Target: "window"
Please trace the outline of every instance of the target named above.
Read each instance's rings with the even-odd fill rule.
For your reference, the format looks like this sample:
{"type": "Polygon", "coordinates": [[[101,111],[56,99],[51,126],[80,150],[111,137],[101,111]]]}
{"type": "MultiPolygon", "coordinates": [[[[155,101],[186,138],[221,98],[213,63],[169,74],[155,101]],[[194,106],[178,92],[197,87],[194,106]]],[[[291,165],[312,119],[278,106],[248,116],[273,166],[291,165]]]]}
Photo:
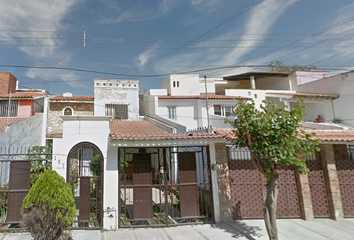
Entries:
{"type": "Polygon", "coordinates": [[[179,87],[179,81],[177,81],[177,87],[179,87]]]}
{"type": "Polygon", "coordinates": [[[166,108],[168,108],[168,118],[171,119],[175,120],[176,118],[176,107],[174,106],[170,106],[166,108]]]}
{"type": "Polygon", "coordinates": [[[233,108],[232,106],[218,105],[214,105],[214,115],[225,116],[223,117],[228,117],[232,115],[233,108]]]}
{"type": "Polygon", "coordinates": [[[0,117],[17,117],[18,109],[18,101],[16,100],[11,100],[10,103],[10,107],[9,105],[9,101],[7,100],[0,100],[0,117]]]}
{"type": "Polygon", "coordinates": [[[106,104],[105,107],[105,115],[108,116],[112,116],[113,119],[128,119],[128,105],[126,104],[106,104]]]}
{"type": "Polygon", "coordinates": [[[70,107],[66,107],[65,109],[64,107],[63,114],[65,116],[69,116],[73,115],[73,109],[70,107]]]}
{"type": "Polygon", "coordinates": [[[173,87],[176,87],[176,83],[177,82],[173,81],[173,87]]]}

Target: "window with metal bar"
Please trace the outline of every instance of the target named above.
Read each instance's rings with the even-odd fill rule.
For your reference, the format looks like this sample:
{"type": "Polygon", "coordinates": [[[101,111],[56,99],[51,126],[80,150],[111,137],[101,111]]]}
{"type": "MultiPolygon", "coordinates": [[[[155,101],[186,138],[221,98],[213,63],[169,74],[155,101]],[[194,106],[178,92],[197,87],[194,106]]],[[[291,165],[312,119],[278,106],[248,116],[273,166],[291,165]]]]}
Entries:
{"type": "Polygon", "coordinates": [[[0,117],[17,117],[18,115],[18,101],[16,100],[11,100],[9,106],[9,101],[7,100],[0,100],[0,117]]]}
{"type": "Polygon", "coordinates": [[[128,105],[126,104],[106,104],[105,107],[105,115],[108,116],[112,116],[113,119],[128,119],[128,105]]]}

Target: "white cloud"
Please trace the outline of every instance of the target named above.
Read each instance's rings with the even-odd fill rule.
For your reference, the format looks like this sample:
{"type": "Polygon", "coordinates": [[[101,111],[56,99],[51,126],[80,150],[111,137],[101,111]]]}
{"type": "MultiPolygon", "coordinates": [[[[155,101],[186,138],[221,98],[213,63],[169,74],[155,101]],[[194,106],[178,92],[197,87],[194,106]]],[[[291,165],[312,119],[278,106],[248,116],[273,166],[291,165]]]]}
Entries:
{"type": "Polygon", "coordinates": [[[178,1],[174,0],[161,0],[161,2],[159,6],[159,11],[163,13],[164,14],[168,13],[171,10],[178,4],[178,1]]]}
{"type": "MultiPolygon", "coordinates": [[[[244,26],[244,31],[241,37],[241,42],[232,49],[219,49],[207,48],[215,46],[215,43],[203,42],[193,45],[191,44],[187,47],[205,47],[204,49],[187,51],[173,56],[164,58],[163,65],[177,65],[182,66],[168,70],[164,67],[161,67],[162,61],[155,65],[155,70],[159,73],[168,71],[175,72],[182,72],[191,69],[196,69],[195,65],[233,65],[238,63],[244,56],[257,48],[263,41],[266,34],[270,32],[272,27],[286,10],[296,1],[291,1],[265,0],[248,12],[245,25],[244,26]],[[253,41],[246,41],[251,39],[253,41]]],[[[213,40],[221,40],[230,39],[230,34],[236,34],[236,29],[218,37],[213,40]]],[[[230,71],[221,71],[222,74],[230,71]]],[[[198,0],[195,4],[199,2],[198,0]]]]}
{"type": "MultiPolygon", "coordinates": [[[[26,54],[31,60],[36,61],[52,59],[56,59],[66,51],[58,47],[42,46],[45,45],[58,45],[63,43],[60,39],[55,39],[58,35],[58,31],[65,30],[62,21],[67,17],[69,12],[72,10],[76,3],[80,2],[82,0],[54,0],[50,1],[44,0],[34,0],[28,1],[16,0],[12,0],[10,4],[9,0],[0,2],[0,29],[8,30],[10,31],[0,31],[0,37],[7,37],[0,40],[8,44],[23,45],[18,47],[18,49],[26,54]],[[34,38],[32,39],[18,39],[18,37],[34,38]],[[25,45],[40,45],[35,47],[25,45]]],[[[34,71],[28,71],[29,76],[34,71]]]]}

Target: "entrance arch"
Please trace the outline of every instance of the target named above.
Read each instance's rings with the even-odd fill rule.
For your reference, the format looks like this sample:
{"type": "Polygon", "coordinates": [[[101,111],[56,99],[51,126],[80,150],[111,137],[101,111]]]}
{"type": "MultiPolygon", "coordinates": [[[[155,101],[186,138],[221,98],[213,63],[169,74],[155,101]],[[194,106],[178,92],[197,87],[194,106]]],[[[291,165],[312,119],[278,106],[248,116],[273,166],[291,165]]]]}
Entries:
{"type": "Polygon", "coordinates": [[[81,142],[72,147],[67,158],[67,181],[72,190],[77,210],[77,215],[73,227],[88,228],[102,228],[103,216],[103,177],[104,173],[103,160],[103,155],[99,148],[95,144],[88,142],[81,142]]]}

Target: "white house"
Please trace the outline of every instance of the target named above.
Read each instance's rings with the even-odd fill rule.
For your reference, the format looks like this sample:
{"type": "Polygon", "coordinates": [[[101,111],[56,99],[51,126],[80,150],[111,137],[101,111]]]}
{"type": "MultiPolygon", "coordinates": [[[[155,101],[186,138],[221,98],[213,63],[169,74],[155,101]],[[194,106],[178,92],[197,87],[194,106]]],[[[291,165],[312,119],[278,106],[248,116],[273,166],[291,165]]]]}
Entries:
{"type": "Polygon", "coordinates": [[[138,81],[133,81],[95,79],[95,108],[93,116],[63,115],[63,133],[53,138],[53,168],[66,179],[72,188],[78,212],[74,227],[115,229],[119,227],[148,226],[165,226],[183,224],[183,222],[200,223],[207,221],[219,222],[223,216],[220,210],[217,170],[217,149],[226,150],[217,146],[225,141],[222,137],[215,134],[203,133],[177,133],[176,125],[168,125],[157,118],[147,121],[138,119],[138,81]]]}
{"type": "Polygon", "coordinates": [[[354,128],[354,115],[352,111],[351,111],[354,100],[354,71],[347,72],[332,76],[319,79],[307,83],[299,86],[299,90],[303,92],[324,93],[336,95],[340,96],[339,98],[331,100],[329,106],[320,105],[308,105],[307,114],[311,115],[311,112],[315,112],[322,115],[326,122],[340,122],[350,126],[354,128]]]}
{"type": "MultiPolygon", "coordinates": [[[[231,114],[234,107],[238,100],[242,99],[247,100],[252,98],[258,107],[265,100],[270,100],[282,107],[291,108],[298,100],[303,99],[306,105],[308,105],[331,109],[331,102],[339,96],[335,94],[328,94],[306,93],[297,91],[304,84],[322,78],[327,72],[307,71],[298,71],[290,73],[264,72],[251,72],[235,75],[225,76],[220,79],[215,79],[199,78],[199,75],[171,75],[164,80],[161,84],[161,89],[151,89],[145,94],[140,94],[140,115],[156,115],[187,127],[187,131],[204,128],[210,126],[218,128],[229,126],[223,123],[225,118],[232,118],[231,114]]],[[[321,114],[319,111],[314,111],[308,115],[306,120],[313,121],[321,114]]]]}

